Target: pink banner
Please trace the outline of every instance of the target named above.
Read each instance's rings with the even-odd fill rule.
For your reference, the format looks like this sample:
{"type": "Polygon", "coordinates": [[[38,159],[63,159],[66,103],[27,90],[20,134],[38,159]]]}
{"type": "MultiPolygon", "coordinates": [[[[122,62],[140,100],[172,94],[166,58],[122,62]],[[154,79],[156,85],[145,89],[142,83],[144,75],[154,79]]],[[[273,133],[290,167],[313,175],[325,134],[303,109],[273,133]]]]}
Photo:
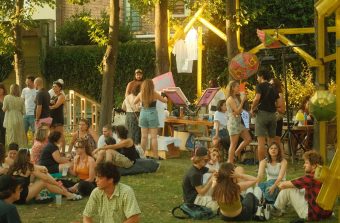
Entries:
{"type": "Polygon", "coordinates": [[[155,86],[155,90],[157,91],[161,91],[167,88],[171,87],[175,87],[175,85],[173,77],[172,72],[168,72],[168,73],[163,74],[156,77],[152,79],[155,86]]]}

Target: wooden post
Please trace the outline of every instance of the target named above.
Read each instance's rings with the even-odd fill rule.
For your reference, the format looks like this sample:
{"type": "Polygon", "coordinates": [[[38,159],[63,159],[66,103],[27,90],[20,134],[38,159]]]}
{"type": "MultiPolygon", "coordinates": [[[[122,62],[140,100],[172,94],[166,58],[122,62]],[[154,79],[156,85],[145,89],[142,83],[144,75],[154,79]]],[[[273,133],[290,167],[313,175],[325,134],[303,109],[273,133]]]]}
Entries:
{"type": "Polygon", "coordinates": [[[203,36],[202,26],[199,26],[198,29],[198,53],[197,70],[197,97],[200,97],[202,94],[202,57],[203,45],[203,41],[202,34],[203,36]]]}

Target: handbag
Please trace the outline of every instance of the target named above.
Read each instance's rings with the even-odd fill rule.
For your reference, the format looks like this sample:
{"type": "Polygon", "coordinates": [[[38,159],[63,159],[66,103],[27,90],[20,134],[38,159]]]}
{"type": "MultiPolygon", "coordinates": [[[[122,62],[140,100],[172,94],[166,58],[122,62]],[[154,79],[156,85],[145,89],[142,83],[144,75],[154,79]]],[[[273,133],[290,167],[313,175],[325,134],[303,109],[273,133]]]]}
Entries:
{"type": "Polygon", "coordinates": [[[187,219],[191,218],[197,220],[207,220],[215,217],[216,215],[210,208],[203,206],[190,203],[184,203],[172,209],[172,215],[177,218],[180,219],[187,219]],[[186,215],[184,216],[180,216],[175,214],[176,210],[180,210],[186,215]]]}
{"type": "Polygon", "coordinates": [[[258,221],[266,221],[270,219],[270,206],[267,204],[262,204],[264,205],[259,205],[257,206],[257,210],[253,219],[253,220],[258,221]]]}

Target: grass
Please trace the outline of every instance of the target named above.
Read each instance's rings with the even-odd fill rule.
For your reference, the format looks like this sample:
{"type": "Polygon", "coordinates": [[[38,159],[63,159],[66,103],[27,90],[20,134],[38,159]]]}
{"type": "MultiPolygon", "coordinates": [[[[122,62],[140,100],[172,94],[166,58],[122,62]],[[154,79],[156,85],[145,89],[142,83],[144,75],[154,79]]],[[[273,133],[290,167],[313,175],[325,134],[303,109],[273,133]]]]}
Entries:
{"type": "MultiPolygon", "coordinates": [[[[161,161],[161,166],[158,172],[150,174],[144,174],[132,176],[126,176],[122,177],[121,182],[129,185],[134,189],[140,208],[142,212],[141,217],[141,222],[150,223],[203,222],[204,221],[184,220],[180,220],[172,217],[171,212],[172,208],[182,203],[182,192],[181,185],[182,179],[185,173],[189,168],[191,164],[188,153],[183,152],[181,158],[175,159],[170,159],[161,161]]],[[[38,205],[34,204],[21,206],[18,206],[19,213],[24,223],[55,223],[78,222],[82,220],[82,212],[86,204],[87,198],[80,201],[71,202],[64,199],[62,205],[59,207],[52,203],[48,205],[38,205]]],[[[290,179],[303,175],[302,163],[300,162],[294,166],[290,165],[287,174],[287,178],[290,179]]],[[[267,222],[288,222],[297,216],[292,212],[279,218],[274,218],[267,222]]],[[[244,166],[249,174],[256,175],[257,166],[244,166]]],[[[224,222],[217,217],[207,222],[224,222]]],[[[333,217],[326,222],[337,222],[337,218],[333,217]]]]}

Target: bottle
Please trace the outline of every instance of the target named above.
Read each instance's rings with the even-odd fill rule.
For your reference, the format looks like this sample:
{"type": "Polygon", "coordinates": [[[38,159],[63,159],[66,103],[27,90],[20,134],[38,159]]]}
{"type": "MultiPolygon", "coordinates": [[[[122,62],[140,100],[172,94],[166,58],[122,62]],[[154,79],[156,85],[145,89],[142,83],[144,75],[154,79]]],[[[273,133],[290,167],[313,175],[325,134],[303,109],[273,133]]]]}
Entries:
{"type": "Polygon", "coordinates": [[[307,123],[307,113],[305,111],[304,116],[304,124],[306,127],[307,123]]]}

